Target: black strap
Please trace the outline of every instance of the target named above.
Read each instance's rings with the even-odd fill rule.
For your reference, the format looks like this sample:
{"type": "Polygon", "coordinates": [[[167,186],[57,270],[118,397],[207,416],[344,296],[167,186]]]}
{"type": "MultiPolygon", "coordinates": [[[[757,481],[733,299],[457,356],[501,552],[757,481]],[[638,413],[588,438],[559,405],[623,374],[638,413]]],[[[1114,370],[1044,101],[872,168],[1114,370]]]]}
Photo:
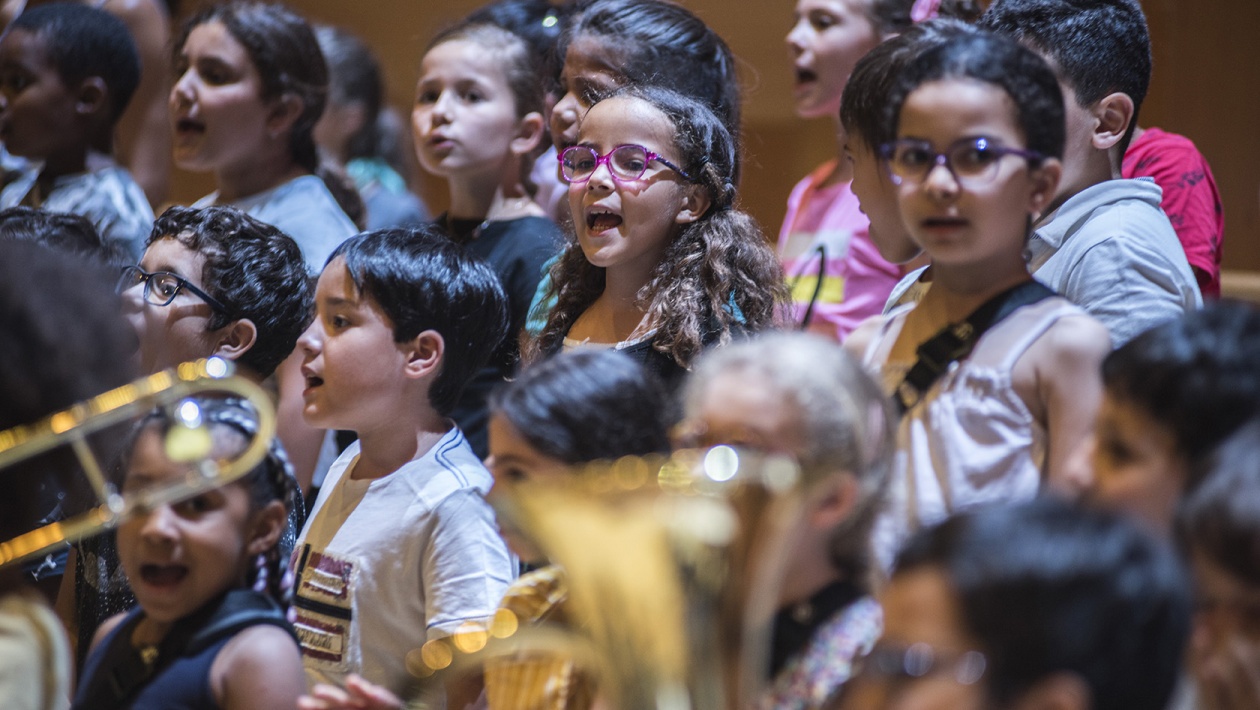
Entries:
{"type": "MultiPolygon", "coordinates": [[[[816,277],[816,282],[812,294],[805,311],[799,329],[806,330],[811,322],[817,301],[820,295],[827,269],[827,253],[825,244],[819,244],[810,254],[818,253],[819,265],[816,277]]],[[[798,274],[793,281],[793,286],[799,281],[803,274],[798,274]]]]}
{"type": "Polygon", "coordinates": [[[249,626],[264,624],[279,626],[294,635],[281,607],[267,596],[248,590],[234,590],[175,623],[158,646],[156,656],[146,659],[142,652],[132,647],[130,637],[136,625],[145,617],[137,613],[117,630],[110,645],[102,650],[101,664],[88,682],[87,694],[81,696],[92,698],[94,709],[107,710],[129,706],[135,694],[179,657],[196,655],[215,643],[249,626]]]}
{"type": "Polygon", "coordinates": [[[918,358],[894,393],[893,398],[899,414],[903,415],[920,400],[953,362],[966,360],[981,336],[991,327],[1019,308],[1055,295],[1054,291],[1035,280],[1028,280],[990,298],[962,321],[948,325],[915,349],[918,358]]]}

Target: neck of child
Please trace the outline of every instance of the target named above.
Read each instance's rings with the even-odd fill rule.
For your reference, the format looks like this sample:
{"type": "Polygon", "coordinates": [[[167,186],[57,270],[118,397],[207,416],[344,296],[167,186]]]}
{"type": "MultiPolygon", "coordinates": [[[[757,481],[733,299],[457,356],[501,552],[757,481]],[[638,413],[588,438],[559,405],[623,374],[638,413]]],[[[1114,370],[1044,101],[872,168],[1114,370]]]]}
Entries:
{"type": "Polygon", "coordinates": [[[295,161],[286,144],[282,148],[274,146],[258,155],[256,159],[243,164],[226,166],[216,171],[215,176],[218,189],[218,202],[223,203],[231,203],[269,190],[310,172],[295,161]]]}
{"type": "Polygon", "coordinates": [[[1119,159],[1112,157],[1113,151],[1092,150],[1086,159],[1071,167],[1065,162],[1062,180],[1053,200],[1042,212],[1043,216],[1052,214],[1067,201],[1084,190],[1109,180],[1121,178],[1119,159]]]}
{"type": "Polygon", "coordinates": [[[960,265],[933,263],[932,268],[933,273],[932,284],[920,305],[926,305],[930,310],[943,314],[948,322],[956,322],[964,319],[989,299],[1013,287],[1032,279],[1021,255],[998,265],[993,263],[960,265]]]}
{"type": "Polygon", "coordinates": [[[413,421],[413,426],[399,427],[395,425],[386,425],[374,430],[359,430],[360,452],[350,477],[357,480],[374,480],[389,475],[408,463],[423,457],[452,429],[451,421],[430,409],[413,421]]]}
{"type": "Polygon", "coordinates": [[[41,195],[47,196],[57,178],[69,175],[83,174],[86,170],[88,150],[84,148],[59,154],[47,155],[43,161],[43,166],[37,180],[41,195]]]}
{"type": "Polygon", "coordinates": [[[451,219],[471,220],[503,221],[529,216],[544,216],[544,211],[533,200],[519,178],[520,161],[511,159],[510,164],[518,169],[505,169],[495,174],[452,176],[448,178],[451,200],[448,213],[451,219]]]}

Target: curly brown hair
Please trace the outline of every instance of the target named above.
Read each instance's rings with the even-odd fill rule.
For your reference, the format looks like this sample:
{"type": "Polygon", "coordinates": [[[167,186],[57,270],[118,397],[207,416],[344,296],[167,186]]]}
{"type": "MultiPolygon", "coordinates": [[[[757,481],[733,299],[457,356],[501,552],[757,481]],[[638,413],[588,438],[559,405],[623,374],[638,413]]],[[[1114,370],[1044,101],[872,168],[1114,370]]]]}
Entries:
{"type": "MultiPolygon", "coordinates": [[[[785,322],[789,295],[778,259],[753,217],[735,208],[734,171],[738,163],[739,145],[722,121],[706,105],[666,88],[630,86],[620,89],[604,99],[628,96],[650,103],[674,126],[676,145],[685,172],[708,193],[712,206],[699,220],[686,225],[667,247],[665,254],[638,295],[639,304],[655,328],[653,347],[687,369],[706,344],[730,342],[732,331],[761,331],[785,322]]],[[[573,239],[550,272],[557,301],[531,351],[535,354],[555,352],[578,317],[604,292],[606,271],[589,263],[577,241],[573,239]]]]}

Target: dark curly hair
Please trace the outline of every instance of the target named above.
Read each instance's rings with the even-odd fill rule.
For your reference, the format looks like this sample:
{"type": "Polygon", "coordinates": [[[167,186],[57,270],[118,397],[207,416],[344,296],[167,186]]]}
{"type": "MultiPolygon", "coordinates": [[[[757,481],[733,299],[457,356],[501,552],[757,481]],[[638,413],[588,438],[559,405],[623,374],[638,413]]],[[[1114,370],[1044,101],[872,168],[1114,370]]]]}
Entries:
{"type": "Polygon", "coordinates": [[[173,64],[178,67],[183,61],[181,53],[191,31],[202,24],[219,21],[246,51],[258,72],[262,85],[262,98],[269,101],[291,93],[301,101],[303,108],[290,133],[290,149],[296,163],[313,173],[319,168],[319,160],[312,132],[324,109],[329,85],[328,68],[312,28],[302,16],[279,4],[256,2],[228,2],[207,7],[186,19],[173,43],[173,64]]]}
{"type": "Polygon", "coordinates": [[[292,351],[313,316],[313,288],[298,246],[295,241],[276,228],[229,206],[213,206],[205,208],[172,207],[156,219],[149,240],[150,244],[159,239],[172,238],[206,258],[201,277],[204,289],[227,307],[227,314],[215,312],[207,324],[208,331],[221,328],[233,320],[248,318],[257,329],[256,342],[237,361],[263,377],[269,376],[292,351]]]}
{"type": "MultiPolygon", "coordinates": [[[[753,217],[735,208],[734,172],[740,147],[722,120],[701,102],[665,88],[629,86],[615,91],[608,98],[629,97],[647,102],[661,112],[672,126],[682,167],[709,195],[711,206],[701,218],[681,228],[639,294],[639,302],[656,328],[653,346],[686,369],[707,343],[728,343],[733,329],[763,330],[782,322],[789,297],[779,261],[753,217]]],[[[537,352],[552,352],[559,346],[577,318],[598,298],[605,288],[605,269],[589,264],[577,240],[572,240],[551,272],[558,299],[536,344],[537,352]]]]}

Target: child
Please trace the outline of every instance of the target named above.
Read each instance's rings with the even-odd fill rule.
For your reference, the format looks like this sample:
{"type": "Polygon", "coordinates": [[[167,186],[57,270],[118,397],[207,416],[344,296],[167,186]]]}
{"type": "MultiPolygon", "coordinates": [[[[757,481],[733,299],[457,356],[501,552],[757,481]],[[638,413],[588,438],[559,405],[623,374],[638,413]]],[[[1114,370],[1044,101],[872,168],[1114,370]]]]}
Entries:
{"type": "Polygon", "coordinates": [[[402,121],[397,112],[385,104],[385,87],[379,63],[370,48],[355,36],[340,27],[321,26],[314,29],[329,70],[328,103],[312,134],[320,148],[340,165],[354,182],[366,209],[366,228],[371,230],[393,227],[418,226],[430,220],[428,210],[420,199],[409,191],[405,176],[408,171],[402,132],[402,121]]]}
{"type": "Polygon", "coordinates": [[[279,5],[248,2],[234,2],[206,7],[187,20],[174,43],[174,84],[170,97],[170,118],[175,131],[174,156],[177,167],[197,172],[213,172],[217,189],[194,205],[231,204],[295,237],[309,270],[317,273],[337,244],[358,231],[320,178],[318,157],[311,131],[323,110],[328,84],[327,68],[311,28],[301,17],[279,5]]]}
{"type": "Polygon", "coordinates": [[[1202,469],[1206,456],[1248,420],[1260,415],[1260,313],[1254,305],[1236,302],[1219,302],[1144,332],[1108,356],[1101,367],[1105,390],[1094,436],[1092,500],[1105,506],[1129,511],[1163,535],[1170,535],[1178,503],[1202,483],[1196,473],[1202,469]]]}
{"type": "Polygon", "coordinates": [[[1067,476],[1067,461],[1091,426],[1102,390],[1097,368],[1110,346],[1105,329],[1082,311],[1031,279],[1022,257],[1029,222],[1053,196],[1060,172],[1062,98],[1052,73],[1038,57],[1010,40],[986,34],[960,36],[916,57],[901,74],[890,97],[888,118],[899,138],[885,149],[892,178],[899,186],[899,209],[910,234],[933,260],[934,284],[920,302],[869,321],[846,345],[880,373],[887,392],[896,397],[902,413],[889,507],[877,530],[877,549],[885,565],[906,533],[974,505],[1034,497],[1044,482],[1064,490],[1079,486],[1067,476]]]}
{"type": "Polygon", "coordinates": [[[1190,706],[1202,710],[1246,710],[1260,706],[1260,681],[1255,674],[1260,665],[1260,629],[1257,625],[1257,610],[1260,605],[1260,489],[1260,469],[1256,464],[1260,451],[1260,419],[1242,427],[1221,446],[1203,472],[1203,485],[1187,497],[1178,514],[1177,529],[1180,545],[1190,560],[1197,590],[1195,625],[1188,651],[1188,666],[1197,687],[1198,702],[1190,706]]]}
{"type": "MultiPolygon", "coordinates": [[[[135,345],[120,314],[120,301],[112,292],[109,273],[81,257],[27,241],[0,241],[0,318],[6,325],[6,345],[0,349],[0,432],[38,420],[81,401],[129,382],[136,373],[130,354],[135,345]]],[[[18,563],[0,567],[0,697],[6,707],[35,708],[65,708],[71,689],[73,659],[66,633],[46,600],[30,586],[18,563]]],[[[6,493],[0,498],[0,540],[7,540],[37,528],[48,508],[41,505],[46,487],[69,493],[88,486],[67,453],[64,458],[54,451],[53,457],[40,457],[2,470],[6,493]]]]}
{"type": "Polygon", "coordinates": [[[236,362],[247,376],[260,381],[270,376],[290,353],[309,322],[313,308],[313,290],[303,266],[299,246],[278,229],[232,207],[214,206],[203,208],[171,207],[156,220],[140,266],[125,269],[118,286],[127,303],[125,311],[139,338],[141,369],[149,374],[185,361],[217,355],[236,362]]]}
{"type": "Polygon", "coordinates": [[[32,161],[29,168],[7,176],[0,197],[0,207],[7,208],[21,204],[57,212],[69,212],[88,217],[104,238],[134,259],[138,259],[154,217],[145,195],[126,170],[114,163],[110,155],[92,151],[96,145],[110,146],[114,127],[136,88],[140,70],[136,48],[124,23],[105,11],[64,2],[35,8],[18,15],[0,40],[0,89],[5,103],[0,110],[0,135],[8,152],[32,161]]]}
{"type": "MultiPolygon", "coordinates": [[[[299,244],[308,272],[318,273],[338,243],[359,231],[326,185],[339,185],[338,180],[320,166],[312,131],[323,109],[328,82],[327,69],[314,34],[304,19],[280,5],[256,2],[233,2],[205,7],[187,20],[173,45],[175,83],[170,92],[170,118],[175,131],[174,157],[177,167],[196,172],[213,172],[217,190],[194,205],[230,204],[293,237],[299,244]]],[[[336,454],[325,432],[306,427],[301,418],[301,356],[295,353],[279,370],[278,431],[300,480],[319,482],[336,454]]],[[[340,191],[336,194],[357,200],[353,190],[340,191]]]]}
{"type": "Polygon", "coordinates": [[[981,21],[986,28],[1009,35],[1037,51],[1054,67],[1065,99],[1067,134],[1063,178],[1054,197],[1043,207],[1029,244],[1029,270],[1041,281],[1100,320],[1109,329],[1115,347],[1151,327],[1203,304],[1183,249],[1166,215],[1160,210],[1161,190],[1152,182],[1121,179],[1119,168],[1149,84],[1151,63],[1149,37],[1144,15],[1137,0],[996,0],[981,21]]]}
{"type": "Polygon", "coordinates": [[[1023,504],[970,511],[916,535],[900,553],[890,582],[879,597],[885,613],[885,633],[845,693],[840,710],[891,710],[895,708],[1060,708],[1064,710],[1165,710],[1172,691],[1190,623],[1191,601],[1184,570],[1172,550],[1121,519],[1048,498],[1023,504]]]}
{"type": "Polygon", "coordinates": [[[527,176],[539,151],[544,130],[538,62],[524,39],[492,24],[464,23],[439,34],[429,46],[421,63],[412,118],[417,155],[424,169],[445,179],[450,190],[450,209],[436,220],[453,240],[494,268],[507,294],[510,314],[508,335],[492,356],[489,365],[470,381],[452,415],[479,457],[486,454],[486,400],[491,389],[515,371],[519,358],[518,337],[547,262],[558,251],[563,238],[533,198],[527,176]]]}
{"type": "MultiPolygon", "coordinates": [[[[559,92],[561,96],[552,109],[549,120],[552,141],[558,153],[577,142],[579,122],[594,103],[615,88],[627,86],[655,86],[674,90],[704,104],[721,119],[730,134],[739,137],[742,99],[733,55],[724,41],[696,15],[680,5],[659,0],[597,0],[584,7],[576,2],[556,49],[563,60],[559,92]]],[[[550,263],[530,307],[527,335],[535,339],[546,325],[548,315],[555,305],[556,295],[550,272],[557,259],[550,263]]],[[[741,156],[736,154],[733,184],[738,184],[741,156]]],[[[571,224],[567,198],[562,209],[566,217],[558,223],[571,224]]],[[[559,173],[555,164],[550,168],[559,173]]]]}
{"type": "MultiPolygon", "coordinates": [[[[896,139],[894,128],[884,122],[885,104],[892,86],[903,67],[919,54],[957,36],[972,31],[971,27],[957,20],[938,18],[918,23],[877,46],[858,61],[845,86],[840,109],[840,117],[844,138],[844,157],[852,164],[852,190],[869,222],[868,235],[881,257],[894,264],[906,264],[920,255],[921,251],[902,222],[896,198],[897,187],[892,182],[879,152],[879,147],[896,139]]],[[[894,287],[884,308],[885,315],[894,305],[919,301],[929,281],[924,267],[913,271],[894,287]]]]}
{"type": "Polygon", "coordinates": [[[577,237],[551,272],[559,298],[536,345],[547,354],[585,344],[619,349],[648,366],[673,390],[705,346],[728,343],[740,331],[758,332],[777,324],[786,295],[779,266],[753,219],[734,208],[737,143],[720,119],[700,102],[665,89],[629,87],[594,105],[583,120],[578,144],[560,153],[561,173],[570,183],[569,201],[577,237]]]}
{"type": "MultiPolygon", "coordinates": [[[[894,285],[902,275],[900,269],[882,259],[868,234],[869,223],[851,189],[852,164],[841,155],[821,165],[792,189],[776,247],[792,290],[798,325],[841,342],[858,323],[880,311],[894,285]]],[[[794,97],[798,117],[837,119],[842,91],[856,62],[885,38],[909,26],[912,0],[797,0],[794,24],[786,39],[795,75],[794,97]]]]}
{"type": "MultiPolygon", "coordinates": [[[[293,477],[275,441],[265,459],[241,479],[183,501],[147,509],[124,520],[117,530],[118,553],[140,607],[104,623],[83,670],[74,708],[149,707],[292,707],[302,690],[301,662],[296,640],[279,602],[283,563],[277,547],[287,516],[285,501],[291,500],[293,477]]],[[[190,475],[190,466],[167,459],[163,439],[172,424],[166,413],[155,413],[138,426],[125,467],[124,494],[135,494],[149,486],[172,484],[190,475]]],[[[214,458],[230,458],[246,447],[258,431],[251,408],[238,400],[195,400],[212,438],[214,458]]]]}
{"type": "MultiPolygon", "coordinates": [[[[295,242],[277,230],[231,207],[186,208],[173,206],[157,219],[141,265],[125,267],[117,285],[124,302],[122,310],[139,340],[138,360],[143,373],[150,374],[183,362],[215,355],[234,361],[240,375],[261,382],[272,375],[281,361],[292,352],[313,311],[313,294],[295,242]]],[[[101,621],[134,605],[134,597],[121,572],[113,534],[89,537],[72,547],[69,565],[72,572],[63,584],[61,602],[68,626],[77,632],[77,646],[81,658],[101,621]]],[[[281,551],[287,556],[306,516],[299,494],[289,505],[291,517],[281,542],[281,551]]]]}
{"type": "MultiPolygon", "coordinates": [[[[499,499],[521,481],[565,480],[580,464],[668,452],[669,442],[665,424],[658,415],[666,403],[660,383],[623,354],[607,351],[581,351],[566,353],[523,370],[519,377],[495,390],[490,399],[490,455],[486,463],[495,480],[489,499],[499,499]]],[[[491,710],[543,707],[583,710],[591,706],[591,687],[576,675],[571,660],[536,654],[494,660],[486,672],[486,701],[491,710]]],[[[563,570],[547,561],[530,542],[500,517],[499,524],[505,543],[521,560],[537,567],[514,581],[500,603],[525,623],[563,623],[567,584],[563,570]]],[[[366,707],[402,707],[402,701],[385,694],[382,689],[352,677],[343,689],[321,684],[298,707],[313,710],[366,707]]]]}
{"type": "Polygon", "coordinates": [[[351,672],[400,695],[410,681],[404,658],[431,638],[452,634],[463,622],[489,619],[514,573],[514,564],[496,531],[493,514],[482,497],[493,480],[448,418],[462,388],[506,334],[506,301],[496,275],[433,227],[422,230],[388,230],[361,234],[340,245],[321,274],[316,292],[317,318],[298,342],[304,357],[304,413],[311,426],[352,430],[359,436],[334,463],[313,507],[291,563],[296,576],[297,624],[309,686],[329,679],[338,684],[351,672]]]}
{"type": "Polygon", "coordinates": [[[550,124],[552,139],[560,152],[576,143],[580,122],[589,108],[611,90],[623,86],[662,86],[699,101],[714,112],[732,135],[739,135],[742,104],[734,57],[726,42],[693,13],[682,6],[663,0],[597,0],[577,10],[563,33],[558,51],[564,60],[561,78],[563,94],[553,109],[550,124]]]}
{"type": "Polygon", "coordinates": [[[877,384],[838,345],[818,335],[776,334],[732,346],[702,358],[687,386],[682,446],[729,444],[789,454],[800,464],[806,506],[788,544],[792,552],[781,583],[771,651],[772,686],[758,704],[759,708],[784,710],[825,707],[881,633],[881,613],[874,599],[870,535],[875,516],[882,504],[890,467],[892,424],[884,395],[877,384]]]}

